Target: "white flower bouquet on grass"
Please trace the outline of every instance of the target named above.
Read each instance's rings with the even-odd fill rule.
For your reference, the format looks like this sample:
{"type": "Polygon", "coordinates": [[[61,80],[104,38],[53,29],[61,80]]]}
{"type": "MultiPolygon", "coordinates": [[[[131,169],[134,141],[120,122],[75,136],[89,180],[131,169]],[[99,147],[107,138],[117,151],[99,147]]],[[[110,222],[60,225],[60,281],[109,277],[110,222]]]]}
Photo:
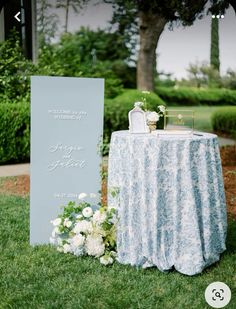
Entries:
{"type": "MultiPolygon", "coordinates": [[[[82,193],[79,196],[80,201],[78,205],[74,202],[69,202],[64,208],[62,213],[56,219],[51,221],[54,227],[50,239],[50,243],[56,246],[58,251],[73,254],[77,256],[86,255],[92,256],[100,259],[100,262],[105,265],[112,264],[116,256],[116,227],[117,219],[116,210],[112,208],[108,210],[106,206],[101,206],[98,210],[93,210],[90,203],[85,202],[84,200],[88,194],[82,193]]],[[[90,197],[95,197],[95,194],[90,194],[90,197]]]]}

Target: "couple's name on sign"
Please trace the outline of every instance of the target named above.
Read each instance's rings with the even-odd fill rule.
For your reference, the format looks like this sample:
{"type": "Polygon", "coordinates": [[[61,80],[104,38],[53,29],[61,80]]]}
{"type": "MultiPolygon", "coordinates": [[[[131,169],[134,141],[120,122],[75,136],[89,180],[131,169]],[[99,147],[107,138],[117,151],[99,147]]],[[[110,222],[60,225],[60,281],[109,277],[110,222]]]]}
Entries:
{"type": "Polygon", "coordinates": [[[71,200],[77,200],[80,192],[99,192],[101,188],[100,177],[100,171],[101,157],[98,151],[98,145],[102,138],[103,128],[104,86],[104,80],[93,78],[75,78],[35,76],[31,78],[31,182],[30,205],[30,244],[39,244],[48,243],[52,228],[50,221],[58,216],[61,210],[60,206],[64,205],[71,200]]]}

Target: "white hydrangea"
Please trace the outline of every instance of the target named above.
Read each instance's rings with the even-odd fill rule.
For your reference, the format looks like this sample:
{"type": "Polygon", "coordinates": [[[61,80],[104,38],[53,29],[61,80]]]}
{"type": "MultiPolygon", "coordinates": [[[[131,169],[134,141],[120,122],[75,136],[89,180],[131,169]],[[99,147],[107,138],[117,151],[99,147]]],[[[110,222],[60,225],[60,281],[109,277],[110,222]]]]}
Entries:
{"type": "Polygon", "coordinates": [[[147,120],[150,121],[151,121],[155,122],[159,120],[160,116],[159,117],[158,113],[154,112],[149,112],[147,115],[147,120]]]}
{"type": "Polygon", "coordinates": [[[72,252],[72,249],[70,245],[68,244],[64,244],[63,247],[63,252],[66,253],[72,252]]]}
{"type": "Polygon", "coordinates": [[[85,236],[84,236],[80,234],[76,234],[73,238],[70,239],[70,245],[74,248],[78,247],[83,246],[85,240],[85,236]]]}
{"type": "Polygon", "coordinates": [[[105,245],[104,245],[102,237],[97,235],[88,235],[87,237],[85,246],[87,254],[92,256],[99,257],[104,254],[105,249],[105,245]]]}
{"type": "Polygon", "coordinates": [[[82,220],[77,223],[76,224],[73,230],[74,233],[78,234],[82,232],[85,233],[90,233],[92,230],[92,223],[86,220],[82,220]]]}
{"type": "Polygon", "coordinates": [[[83,209],[82,213],[84,217],[88,218],[92,216],[93,215],[93,211],[91,207],[87,207],[83,209]]]}
{"type": "Polygon", "coordinates": [[[53,225],[54,226],[59,226],[61,224],[62,220],[61,218],[56,218],[55,220],[51,220],[51,222],[53,225]]]}
{"type": "Polygon", "coordinates": [[[65,218],[64,222],[63,223],[64,226],[68,228],[70,228],[72,225],[72,221],[69,220],[69,218],[65,218]]]}
{"type": "Polygon", "coordinates": [[[96,198],[97,196],[98,195],[94,193],[90,193],[90,198],[96,198]]]}
{"type": "Polygon", "coordinates": [[[106,213],[102,212],[101,212],[98,210],[96,210],[93,216],[92,220],[95,224],[99,224],[103,223],[106,219],[106,213]]]}
{"type": "Polygon", "coordinates": [[[104,265],[108,265],[113,263],[113,261],[114,261],[112,257],[108,256],[104,256],[100,257],[100,263],[104,265]]]}

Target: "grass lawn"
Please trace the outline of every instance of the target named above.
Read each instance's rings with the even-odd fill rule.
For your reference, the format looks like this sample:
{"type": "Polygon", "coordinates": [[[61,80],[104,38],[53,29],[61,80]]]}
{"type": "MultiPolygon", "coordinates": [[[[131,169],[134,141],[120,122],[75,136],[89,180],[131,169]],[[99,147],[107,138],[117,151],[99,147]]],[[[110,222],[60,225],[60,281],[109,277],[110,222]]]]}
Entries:
{"type": "Polygon", "coordinates": [[[211,117],[213,113],[217,110],[228,110],[226,109],[233,106],[170,106],[169,109],[179,109],[194,110],[195,112],[195,119],[194,128],[198,130],[210,132],[214,131],[213,130],[211,123],[211,117]]]}
{"type": "Polygon", "coordinates": [[[229,222],[229,228],[227,244],[227,251],[223,254],[220,262],[210,267],[200,275],[189,277],[174,271],[167,274],[161,272],[154,268],[144,270],[116,263],[110,267],[106,267],[99,264],[98,260],[86,257],[78,257],[57,252],[53,247],[45,246],[29,247],[29,199],[15,196],[0,195],[0,216],[1,220],[0,231],[0,244],[1,248],[0,263],[0,308],[66,308],[70,309],[77,308],[89,309],[132,308],[164,309],[169,308],[209,308],[204,299],[204,292],[208,284],[217,281],[222,281],[230,286],[232,293],[232,301],[226,308],[236,308],[236,223],[232,218],[229,222]]]}

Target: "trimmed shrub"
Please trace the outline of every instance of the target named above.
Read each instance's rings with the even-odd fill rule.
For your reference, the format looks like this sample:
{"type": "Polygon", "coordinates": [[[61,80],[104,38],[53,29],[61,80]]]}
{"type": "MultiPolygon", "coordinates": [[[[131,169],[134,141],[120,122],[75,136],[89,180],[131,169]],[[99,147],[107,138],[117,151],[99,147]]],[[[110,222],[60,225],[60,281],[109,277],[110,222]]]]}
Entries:
{"type": "Polygon", "coordinates": [[[215,132],[222,132],[230,135],[236,138],[236,107],[231,107],[226,110],[222,111],[223,110],[217,110],[212,116],[212,126],[215,132]]]}
{"type": "MultiPolygon", "coordinates": [[[[125,89],[122,94],[112,99],[105,100],[104,115],[104,142],[109,142],[112,131],[123,130],[127,130],[129,125],[128,120],[128,113],[133,107],[135,101],[140,101],[143,96],[142,92],[138,90],[134,89],[125,89]]],[[[147,97],[147,102],[150,109],[156,111],[158,105],[165,105],[162,99],[160,99],[155,93],[151,93],[147,97]]],[[[158,123],[159,128],[163,127],[163,117],[158,123]]]]}
{"type": "Polygon", "coordinates": [[[195,88],[176,88],[158,87],[155,92],[165,101],[168,106],[181,105],[185,106],[202,105],[236,105],[236,91],[232,90],[224,89],[215,89],[201,88],[203,89],[195,88]]]}
{"type": "Polygon", "coordinates": [[[0,164],[7,163],[24,162],[29,161],[30,155],[30,104],[20,103],[15,104],[13,103],[9,104],[5,103],[0,105],[0,164]]]}

